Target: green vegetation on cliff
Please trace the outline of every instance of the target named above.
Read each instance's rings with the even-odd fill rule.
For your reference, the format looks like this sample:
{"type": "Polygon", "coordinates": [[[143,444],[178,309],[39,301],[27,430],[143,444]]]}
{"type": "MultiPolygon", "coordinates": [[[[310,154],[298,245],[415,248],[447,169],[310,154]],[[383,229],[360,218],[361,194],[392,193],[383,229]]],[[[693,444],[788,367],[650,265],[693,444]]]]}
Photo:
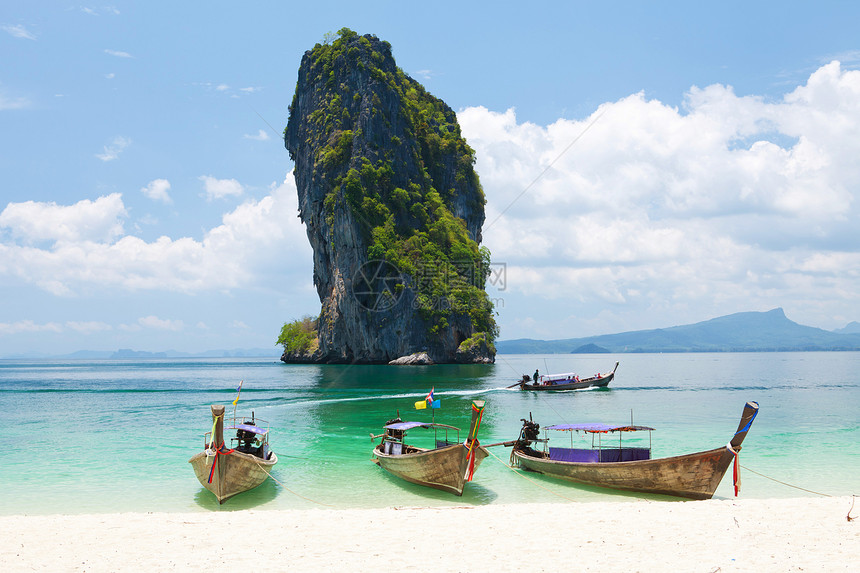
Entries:
{"type": "MultiPolygon", "coordinates": [[[[445,330],[451,316],[469,316],[473,330],[471,341],[485,341],[490,345],[498,333],[493,306],[484,289],[489,274],[490,252],[479,244],[485,198],[474,168],[474,152],[464,141],[454,111],[394,65],[390,44],[371,36],[361,36],[344,27],[333,41],[317,44],[308,54],[310,66],[305,84],[313,87],[316,107],[309,117],[308,144],[315,148],[314,163],[325,182],[324,215],[329,231],[335,227],[336,215],[347,208],[359,225],[368,260],[387,260],[401,271],[405,282],[397,288],[411,288],[416,294],[414,305],[433,335],[445,330]],[[455,213],[478,213],[470,231],[468,223],[455,213]],[[371,81],[356,90],[356,75],[371,81]]],[[[298,89],[289,110],[291,115],[297,104],[298,89]]]]}
{"type": "Polygon", "coordinates": [[[317,333],[317,319],[306,315],[302,319],[284,323],[276,343],[283,346],[286,353],[293,355],[307,355],[313,353],[318,346],[317,333]]]}

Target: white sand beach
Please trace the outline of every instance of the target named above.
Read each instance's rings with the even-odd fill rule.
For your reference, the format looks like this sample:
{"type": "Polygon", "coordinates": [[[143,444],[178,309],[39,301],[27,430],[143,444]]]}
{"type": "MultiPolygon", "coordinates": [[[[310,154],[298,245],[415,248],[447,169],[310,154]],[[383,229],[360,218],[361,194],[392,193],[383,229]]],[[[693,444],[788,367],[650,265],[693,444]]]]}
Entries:
{"type": "Polygon", "coordinates": [[[495,505],[475,507],[254,511],[203,513],[145,513],[0,517],[0,571],[208,571],[228,569],[232,571],[388,571],[406,568],[431,572],[536,571],[677,571],[686,572],[769,571],[857,571],[860,554],[860,520],[847,520],[860,514],[860,499],[852,510],[853,497],[828,498],[721,500],[678,502],[635,501],[552,504],[495,505]]]}

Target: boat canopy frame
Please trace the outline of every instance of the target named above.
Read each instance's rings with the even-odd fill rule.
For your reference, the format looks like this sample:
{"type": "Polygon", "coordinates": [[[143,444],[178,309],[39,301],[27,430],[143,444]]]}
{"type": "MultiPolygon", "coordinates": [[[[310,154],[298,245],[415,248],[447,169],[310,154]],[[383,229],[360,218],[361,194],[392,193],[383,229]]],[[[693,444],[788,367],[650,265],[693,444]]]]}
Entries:
{"type": "Polygon", "coordinates": [[[544,453],[549,457],[549,435],[548,430],[565,432],[570,432],[570,449],[574,449],[573,438],[574,432],[579,433],[590,434],[592,439],[591,449],[601,451],[618,449],[619,451],[623,450],[622,437],[625,432],[648,431],[648,448],[649,454],[652,449],[652,433],[656,429],[648,426],[626,425],[615,425],[599,423],[584,423],[582,424],[557,424],[544,427],[546,438],[543,442],[544,448],[544,453]],[[610,445],[603,445],[602,440],[602,434],[618,433],[618,443],[610,445]],[[598,440],[595,446],[595,436],[598,440]]]}
{"type": "Polygon", "coordinates": [[[383,436],[383,443],[387,441],[397,443],[405,444],[405,440],[407,431],[416,428],[433,429],[434,433],[434,442],[436,446],[434,450],[444,446],[439,446],[439,429],[444,430],[444,443],[446,446],[460,443],[459,434],[461,429],[454,426],[432,422],[402,421],[382,426],[386,432],[383,436]],[[456,431],[456,441],[449,441],[449,431],[456,431]],[[389,430],[400,432],[400,438],[393,436],[388,433],[389,430]]]}

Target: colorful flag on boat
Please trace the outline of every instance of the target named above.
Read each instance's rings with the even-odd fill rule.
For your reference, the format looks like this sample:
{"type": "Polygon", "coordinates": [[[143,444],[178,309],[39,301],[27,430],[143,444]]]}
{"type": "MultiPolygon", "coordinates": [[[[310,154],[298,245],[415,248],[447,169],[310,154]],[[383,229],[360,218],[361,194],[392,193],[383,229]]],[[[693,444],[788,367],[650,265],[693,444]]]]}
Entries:
{"type": "Polygon", "coordinates": [[[440,408],[440,400],[437,399],[429,403],[431,408],[437,409],[440,408]]]}
{"type": "Polygon", "coordinates": [[[465,444],[468,450],[467,457],[467,469],[465,477],[466,481],[472,481],[476,465],[477,448],[480,447],[477,437],[484,409],[484,401],[473,401],[471,406],[472,412],[472,420],[470,427],[469,435],[465,444]]]}
{"type": "Polygon", "coordinates": [[[425,400],[421,400],[414,403],[415,408],[419,410],[428,408],[427,407],[427,403],[425,400]]]}
{"type": "Polygon", "coordinates": [[[243,380],[242,380],[236,390],[237,391],[237,395],[232,404],[235,406],[237,405],[241,391],[243,383],[243,380]]]}
{"type": "Polygon", "coordinates": [[[425,398],[425,402],[426,401],[431,404],[434,400],[434,392],[435,388],[434,386],[425,398]]]}

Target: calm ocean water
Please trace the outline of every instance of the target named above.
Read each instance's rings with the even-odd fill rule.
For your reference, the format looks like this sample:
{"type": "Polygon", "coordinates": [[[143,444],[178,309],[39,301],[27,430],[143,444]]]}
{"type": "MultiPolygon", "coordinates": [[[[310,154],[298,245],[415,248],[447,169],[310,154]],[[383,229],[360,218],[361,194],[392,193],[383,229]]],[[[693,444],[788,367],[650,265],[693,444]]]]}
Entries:
{"type": "MultiPolygon", "coordinates": [[[[746,400],[759,401],[761,411],[746,439],[740,460],[743,467],[788,484],[829,495],[860,494],[860,352],[828,353],[627,354],[615,355],[499,355],[495,365],[413,367],[285,365],[271,359],[99,361],[0,361],[0,432],[6,444],[0,451],[0,514],[28,514],[145,511],[175,512],[218,510],[460,505],[536,502],[625,501],[638,496],[573,486],[531,473],[523,477],[507,467],[510,448],[494,447],[461,498],[394,479],[369,461],[372,447],[369,437],[399,410],[403,419],[430,420],[431,410],[416,411],[412,405],[434,388],[442,407],[434,412],[436,421],[466,428],[472,398],[487,401],[480,437],[484,444],[516,438],[523,418],[531,415],[543,425],[564,422],[630,422],[653,426],[653,456],[660,457],[719,447],[731,438],[746,400]],[[202,447],[202,434],[211,428],[210,403],[231,404],[239,381],[245,380],[237,413],[250,413],[270,422],[272,447],[281,458],[270,481],[221,505],[199,485],[187,460],[202,447]],[[621,364],[609,389],[544,394],[504,388],[538,367],[542,373],[574,371],[584,376],[609,371],[617,360],[621,364]]],[[[741,498],[791,497],[815,495],[742,470],[741,498]]],[[[716,497],[732,497],[730,474],[722,481],[716,497]]]]}

